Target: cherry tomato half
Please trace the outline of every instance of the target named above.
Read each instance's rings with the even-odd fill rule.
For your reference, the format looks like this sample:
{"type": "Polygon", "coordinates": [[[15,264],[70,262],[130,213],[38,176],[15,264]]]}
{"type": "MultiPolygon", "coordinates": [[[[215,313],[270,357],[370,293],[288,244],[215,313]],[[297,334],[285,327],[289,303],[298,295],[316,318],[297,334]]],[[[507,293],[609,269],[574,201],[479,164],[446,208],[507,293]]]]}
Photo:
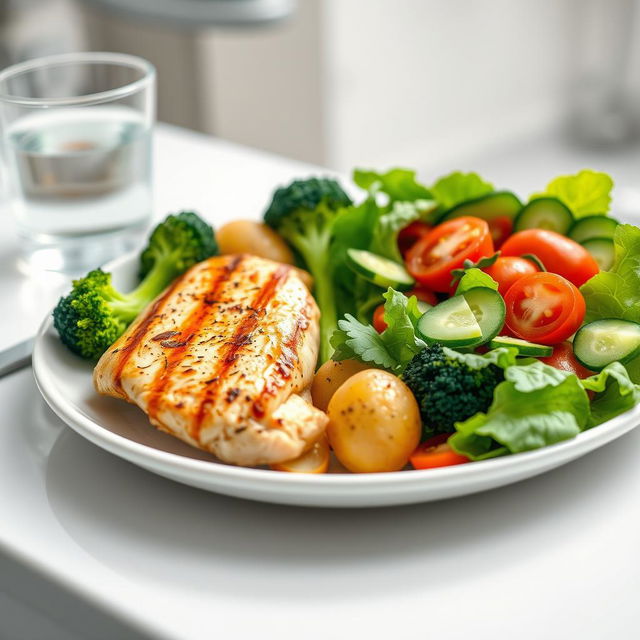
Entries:
{"type": "Polygon", "coordinates": [[[544,272],[527,275],[519,279],[510,287],[505,296],[506,314],[505,325],[511,334],[522,339],[548,345],[559,343],[570,337],[581,326],[585,313],[585,301],[577,287],[560,275],[544,272]]]}
{"type": "Polygon", "coordinates": [[[553,231],[540,229],[528,229],[514,234],[503,244],[501,251],[503,256],[520,256],[524,254],[534,254],[541,260],[546,269],[550,272],[559,274],[578,287],[584,283],[599,272],[598,264],[585,248],[572,240],[553,231]]]}
{"type": "Polygon", "coordinates": [[[423,236],[431,230],[431,226],[424,222],[418,220],[411,223],[400,231],[398,235],[398,247],[403,257],[411,247],[423,236]]]}
{"type": "Polygon", "coordinates": [[[576,374],[578,378],[583,379],[593,375],[595,372],[589,370],[582,365],[575,357],[572,344],[568,341],[555,345],[552,356],[538,358],[543,362],[557,369],[571,372],[576,374]]]}
{"type": "Polygon", "coordinates": [[[420,239],[408,252],[406,256],[407,269],[417,282],[437,292],[448,292],[451,280],[451,270],[461,268],[466,259],[476,262],[481,257],[491,256],[495,251],[487,222],[478,218],[468,216],[454,219],[438,225],[420,239]]]}
{"type": "Polygon", "coordinates": [[[538,269],[533,262],[524,258],[512,256],[506,257],[499,257],[494,264],[482,269],[498,283],[498,291],[503,297],[512,285],[523,276],[538,272],[538,269]]]}
{"type": "Polygon", "coordinates": [[[415,469],[425,469],[456,465],[469,462],[469,458],[457,453],[446,443],[451,434],[440,434],[429,439],[419,445],[410,457],[410,462],[415,469]]]}

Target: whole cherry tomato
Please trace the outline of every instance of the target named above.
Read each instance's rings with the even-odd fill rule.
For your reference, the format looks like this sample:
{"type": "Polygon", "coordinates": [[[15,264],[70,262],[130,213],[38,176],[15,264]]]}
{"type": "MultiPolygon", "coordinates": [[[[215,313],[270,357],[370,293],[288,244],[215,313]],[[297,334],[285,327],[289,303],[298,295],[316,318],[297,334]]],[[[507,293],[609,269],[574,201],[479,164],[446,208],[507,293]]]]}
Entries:
{"type": "Polygon", "coordinates": [[[510,333],[519,338],[533,342],[550,345],[561,342],[573,335],[583,321],[586,308],[584,299],[577,287],[560,275],[542,272],[528,275],[519,279],[510,287],[505,296],[506,314],[505,325],[510,333]]]}
{"type": "Polygon", "coordinates": [[[553,231],[540,229],[528,229],[514,234],[503,244],[501,251],[503,256],[521,256],[525,254],[533,254],[540,259],[547,271],[561,275],[578,287],[584,283],[600,271],[597,262],[585,248],[572,240],[553,231]]]}
{"type": "Polygon", "coordinates": [[[514,256],[498,257],[494,264],[482,269],[498,283],[498,291],[503,297],[511,286],[522,277],[539,271],[537,266],[531,261],[524,258],[514,256]]]}
{"type": "Polygon", "coordinates": [[[398,235],[398,247],[403,257],[411,247],[423,236],[431,230],[431,226],[424,222],[418,220],[411,223],[400,231],[398,235]]]}
{"type": "Polygon", "coordinates": [[[554,350],[552,356],[538,358],[543,362],[557,369],[568,371],[574,373],[581,379],[587,378],[595,373],[584,367],[575,357],[572,344],[566,341],[554,346],[554,350]]]}
{"type": "Polygon", "coordinates": [[[469,216],[454,219],[438,225],[416,242],[406,255],[407,269],[417,282],[437,292],[448,292],[452,277],[451,271],[462,267],[465,260],[477,261],[481,257],[491,256],[495,251],[487,222],[481,219],[469,216]]]}

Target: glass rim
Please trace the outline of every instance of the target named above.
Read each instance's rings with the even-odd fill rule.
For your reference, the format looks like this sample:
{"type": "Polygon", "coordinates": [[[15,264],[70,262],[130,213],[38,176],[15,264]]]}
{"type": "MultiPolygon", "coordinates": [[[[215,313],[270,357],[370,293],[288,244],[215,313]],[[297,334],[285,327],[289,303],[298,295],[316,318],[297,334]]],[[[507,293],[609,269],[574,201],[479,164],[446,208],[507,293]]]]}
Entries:
{"type": "Polygon", "coordinates": [[[108,52],[74,52],[37,58],[12,65],[0,71],[0,102],[32,107],[83,106],[98,104],[127,96],[135,93],[153,81],[156,73],[155,67],[146,59],[129,54],[108,52]],[[51,98],[35,98],[10,94],[3,91],[2,85],[8,79],[20,74],[53,66],[61,66],[84,63],[89,64],[105,63],[136,68],[143,73],[142,77],[119,87],[85,95],[51,98]]]}

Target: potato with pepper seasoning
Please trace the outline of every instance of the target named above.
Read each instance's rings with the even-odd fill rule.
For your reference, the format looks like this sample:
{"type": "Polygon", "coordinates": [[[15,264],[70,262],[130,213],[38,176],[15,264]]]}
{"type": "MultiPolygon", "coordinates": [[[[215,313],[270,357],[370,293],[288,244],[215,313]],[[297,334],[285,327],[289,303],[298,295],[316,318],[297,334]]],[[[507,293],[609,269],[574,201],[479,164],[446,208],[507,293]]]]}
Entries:
{"type": "Polygon", "coordinates": [[[385,371],[377,369],[368,369],[352,375],[333,395],[328,406],[329,423],[327,430],[330,443],[338,460],[349,470],[356,473],[363,473],[397,471],[403,468],[419,442],[421,434],[421,422],[419,408],[413,394],[399,378],[385,371]]]}

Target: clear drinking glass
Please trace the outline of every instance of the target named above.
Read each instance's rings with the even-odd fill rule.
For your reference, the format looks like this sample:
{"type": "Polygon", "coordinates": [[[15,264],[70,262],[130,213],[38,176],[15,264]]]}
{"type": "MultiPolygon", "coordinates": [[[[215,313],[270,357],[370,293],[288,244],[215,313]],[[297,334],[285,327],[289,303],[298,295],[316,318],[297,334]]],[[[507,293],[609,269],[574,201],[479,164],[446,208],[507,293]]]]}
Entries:
{"type": "Polygon", "coordinates": [[[52,56],[15,65],[0,71],[0,149],[3,165],[0,175],[9,207],[16,219],[24,263],[32,269],[79,273],[96,266],[135,244],[148,223],[152,213],[151,172],[151,141],[155,110],[155,69],[147,60],[125,54],[85,52],[52,56]]]}

